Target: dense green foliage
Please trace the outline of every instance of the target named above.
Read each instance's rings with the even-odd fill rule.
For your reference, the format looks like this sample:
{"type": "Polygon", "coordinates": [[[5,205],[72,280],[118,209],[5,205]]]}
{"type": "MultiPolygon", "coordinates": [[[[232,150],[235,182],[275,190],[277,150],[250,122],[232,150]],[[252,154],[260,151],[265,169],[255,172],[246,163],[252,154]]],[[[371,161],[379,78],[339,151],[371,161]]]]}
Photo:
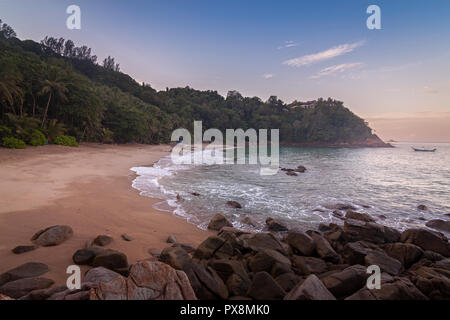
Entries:
{"type": "Polygon", "coordinates": [[[25,149],[26,147],[26,145],[24,141],[13,137],[6,137],[2,139],[2,146],[7,148],[18,149],[25,149]]]}
{"type": "Polygon", "coordinates": [[[57,136],[53,141],[54,144],[65,146],[77,147],[79,145],[74,137],[61,135],[62,136],[57,136]]]}
{"type": "MultiPolygon", "coordinates": [[[[326,143],[363,141],[372,135],[371,130],[363,120],[344,107],[342,102],[329,99],[320,99],[311,104],[296,102],[287,104],[273,96],[265,102],[256,97],[243,97],[239,92],[230,91],[226,98],[214,91],[200,91],[187,87],[157,91],[147,84],[139,84],[129,76],[121,72],[118,64],[110,57],[106,58],[101,65],[97,64],[97,58],[87,46],[76,47],[72,41],[47,37],[40,43],[28,40],[22,41],[16,38],[12,29],[4,25],[0,31],[0,124],[11,130],[10,135],[31,143],[30,136],[37,130],[43,131],[52,143],[58,135],[70,135],[81,141],[129,143],[127,142],[154,143],[168,142],[174,129],[183,127],[192,130],[193,120],[203,120],[203,129],[216,128],[223,130],[230,128],[280,129],[280,140],[286,142],[321,142],[326,143]]],[[[4,130],[0,128],[0,135],[5,135],[4,130]]]]}

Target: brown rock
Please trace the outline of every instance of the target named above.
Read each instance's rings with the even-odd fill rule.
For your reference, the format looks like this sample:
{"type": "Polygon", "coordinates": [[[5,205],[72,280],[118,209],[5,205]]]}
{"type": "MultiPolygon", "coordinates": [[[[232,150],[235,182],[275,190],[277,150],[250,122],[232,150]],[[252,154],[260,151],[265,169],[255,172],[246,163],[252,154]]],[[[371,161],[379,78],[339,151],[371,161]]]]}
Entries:
{"type": "Polygon", "coordinates": [[[98,235],[93,241],[93,243],[94,245],[103,246],[101,247],[105,246],[110,245],[108,244],[112,243],[113,239],[111,236],[105,235],[98,235]]]}
{"type": "Polygon", "coordinates": [[[0,287],[0,293],[8,296],[12,298],[17,299],[35,290],[48,288],[54,284],[54,281],[49,279],[36,277],[26,278],[13,281],[7,283],[0,287]]]}
{"type": "Polygon", "coordinates": [[[351,219],[347,219],[344,224],[344,231],[346,232],[346,236],[352,241],[358,241],[363,240],[379,244],[387,243],[398,242],[400,238],[400,232],[392,228],[385,226],[372,222],[367,222],[351,219]]]}
{"type": "Polygon", "coordinates": [[[208,229],[218,231],[224,227],[233,227],[233,226],[227,219],[224,215],[220,214],[216,214],[211,220],[208,226],[208,229]]]}
{"type": "Polygon", "coordinates": [[[247,216],[243,217],[240,221],[241,223],[254,227],[258,226],[257,225],[257,224],[254,220],[247,216]]]}
{"type": "Polygon", "coordinates": [[[434,219],[436,220],[431,220],[426,223],[426,226],[433,229],[440,230],[447,232],[450,232],[450,221],[446,221],[438,219],[434,219]]]}
{"type": "Polygon", "coordinates": [[[318,277],[314,275],[310,275],[305,281],[301,282],[295,287],[285,296],[284,300],[337,300],[332,294],[325,286],[318,277]]]}
{"type": "Polygon", "coordinates": [[[103,251],[96,255],[93,261],[92,265],[95,267],[104,267],[108,269],[114,270],[118,270],[122,268],[128,268],[128,263],[126,255],[120,252],[113,250],[108,249],[103,251]]]}
{"type": "Polygon", "coordinates": [[[255,272],[265,271],[270,272],[275,263],[280,263],[278,264],[285,265],[289,269],[291,265],[291,262],[288,258],[277,251],[269,249],[259,251],[254,257],[249,258],[248,263],[249,266],[252,271],[255,272]]]}
{"type": "Polygon", "coordinates": [[[421,248],[413,244],[407,243],[395,243],[391,244],[388,244],[384,249],[387,254],[391,257],[401,262],[406,268],[408,268],[413,264],[419,260],[422,256],[424,252],[421,248]]]}
{"type": "Polygon", "coordinates": [[[373,250],[367,254],[365,258],[365,262],[366,266],[375,265],[379,266],[382,271],[395,276],[399,274],[402,270],[402,263],[396,259],[393,258],[382,252],[377,251],[373,250]]]}
{"type": "Polygon", "coordinates": [[[334,273],[328,276],[321,279],[326,288],[337,298],[343,298],[348,296],[354,293],[363,287],[366,283],[368,275],[366,271],[366,268],[360,265],[355,265],[345,269],[342,271],[334,273]]]}
{"type": "Polygon", "coordinates": [[[288,272],[283,274],[276,277],[275,280],[285,292],[288,292],[292,290],[295,286],[301,282],[304,279],[297,275],[292,272],[288,272]]]}
{"type": "Polygon", "coordinates": [[[327,264],[322,260],[318,258],[312,257],[294,256],[292,260],[294,261],[294,265],[299,269],[302,274],[302,275],[319,274],[326,272],[328,269],[327,264]]]}
{"type": "Polygon", "coordinates": [[[30,239],[40,246],[55,246],[60,244],[73,236],[73,231],[71,227],[67,226],[53,226],[48,228],[47,228],[38,232],[30,239]]]}
{"type": "Polygon", "coordinates": [[[336,263],[339,263],[341,259],[340,257],[335,251],[330,244],[327,239],[326,239],[320,235],[316,234],[312,234],[312,238],[313,238],[315,244],[315,248],[317,253],[322,259],[336,263]]]}
{"type": "Polygon", "coordinates": [[[281,243],[273,234],[269,233],[256,233],[251,235],[247,238],[243,240],[243,246],[254,251],[258,251],[266,249],[270,249],[275,250],[285,255],[287,254],[281,243]]]}
{"type": "Polygon", "coordinates": [[[228,201],[227,204],[229,206],[237,209],[241,209],[242,207],[242,206],[239,202],[233,201],[228,201]]]}
{"type": "Polygon", "coordinates": [[[83,283],[87,283],[98,284],[101,282],[105,282],[103,283],[109,282],[117,278],[121,277],[121,275],[111,270],[107,269],[103,267],[98,267],[96,268],[90,269],[86,274],[83,280],[83,283]]]}
{"type": "Polygon", "coordinates": [[[197,298],[203,300],[212,300],[221,299],[223,300],[228,298],[228,291],[227,287],[219,276],[213,268],[205,266],[195,263],[191,263],[185,267],[184,271],[189,279],[197,298]]]}
{"type": "Polygon", "coordinates": [[[267,272],[259,272],[255,274],[255,275],[248,291],[247,295],[257,300],[278,300],[283,299],[286,293],[275,281],[267,272]]]}
{"type": "Polygon", "coordinates": [[[272,218],[267,218],[266,222],[267,228],[270,231],[279,232],[288,230],[288,228],[284,225],[272,218]]]}
{"type": "Polygon", "coordinates": [[[20,254],[35,250],[36,249],[39,247],[32,245],[25,245],[23,246],[18,246],[16,247],[11,251],[15,254],[20,254]]]}
{"type": "Polygon", "coordinates": [[[37,277],[44,274],[48,272],[49,270],[48,266],[42,263],[29,262],[7,271],[0,275],[0,287],[7,283],[13,281],[26,278],[37,277]]]}
{"type": "Polygon", "coordinates": [[[132,237],[126,234],[122,234],[121,236],[124,241],[130,242],[134,240],[132,237]]]}
{"type": "Polygon", "coordinates": [[[104,249],[95,247],[88,247],[90,248],[81,249],[76,251],[73,256],[72,259],[76,265],[91,265],[95,257],[100,253],[104,251],[104,249]]]}
{"type": "Polygon", "coordinates": [[[423,211],[427,211],[428,209],[429,208],[425,205],[421,204],[422,205],[418,205],[417,209],[423,211]]]}
{"type": "Polygon", "coordinates": [[[305,233],[301,231],[290,230],[287,236],[287,242],[293,249],[297,251],[301,254],[307,256],[308,256],[312,255],[315,249],[315,245],[314,241],[310,236],[305,233]]]}
{"type": "Polygon", "coordinates": [[[357,264],[364,265],[365,261],[365,257],[369,252],[373,250],[368,243],[367,243],[363,241],[359,241],[355,242],[349,243],[344,246],[343,252],[342,254],[344,259],[348,264],[352,265],[357,264]]]}
{"type": "Polygon", "coordinates": [[[178,270],[184,270],[185,267],[192,262],[191,258],[190,257],[186,251],[180,247],[168,247],[163,250],[160,255],[159,260],[165,263],[178,270]]]}
{"type": "Polygon", "coordinates": [[[228,258],[232,256],[234,251],[232,246],[224,239],[220,237],[216,236],[210,236],[203,242],[199,245],[194,253],[194,258],[201,259],[209,259],[213,257],[220,258],[228,258]]]}
{"type": "Polygon", "coordinates": [[[12,298],[2,294],[0,294],[0,301],[5,300],[3,301],[10,300],[16,300],[12,298]]]}
{"type": "Polygon", "coordinates": [[[441,234],[423,229],[410,229],[402,232],[400,241],[406,243],[411,243],[416,245],[420,247],[424,250],[428,250],[436,252],[444,256],[449,257],[450,255],[450,245],[446,237],[441,234]]]}
{"type": "Polygon", "coordinates": [[[347,212],[345,217],[348,219],[353,219],[362,221],[367,222],[373,222],[376,220],[367,214],[359,213],[351,210],[347,211],[347,212]]]}

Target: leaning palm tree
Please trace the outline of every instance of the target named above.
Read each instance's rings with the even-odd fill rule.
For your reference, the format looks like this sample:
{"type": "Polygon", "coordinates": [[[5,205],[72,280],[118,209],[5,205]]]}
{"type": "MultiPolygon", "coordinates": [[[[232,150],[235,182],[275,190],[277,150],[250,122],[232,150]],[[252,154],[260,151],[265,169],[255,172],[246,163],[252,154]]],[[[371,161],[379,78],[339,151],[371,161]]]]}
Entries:
{"type": "Polygon", "coordinates": [[[19,101],[19,103],[23,103],[23,93],[18,84],[21,79],[17,74],[4,72],[0,74],[0,105],[4,106],[8,106],[14,114],[17,114],[14,105],[15,101],[19,101]]]}
{"type": "Polygon", "coordinates": [[[68,90],[65,83],[61,79],[57,79],[53,80],[45,80],[42,88],[39,93],[42,96],[48,95],[48,99],[44,113],[41,127],[44,127],[47,118],[49,107],[53,99],[63,103],[68,101],[66,94],[68,90]]]}

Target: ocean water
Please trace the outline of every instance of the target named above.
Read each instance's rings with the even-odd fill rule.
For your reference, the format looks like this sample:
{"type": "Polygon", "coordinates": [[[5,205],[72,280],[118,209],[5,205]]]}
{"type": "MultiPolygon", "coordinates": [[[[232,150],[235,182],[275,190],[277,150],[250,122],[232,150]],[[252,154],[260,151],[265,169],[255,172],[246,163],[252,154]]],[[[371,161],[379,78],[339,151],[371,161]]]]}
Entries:
{"type": "Polygon", "coordinates": [[[163,158],[152,167],[131,168],[138,174],[132,185],[144,196],[155,197],[163,200],[155,206],[183,217],[201,228],[205,229],[210,219],[217,213],[222,213],[228,217],[235,227],[254,231],[263,229],[267,217],[275,218],[291,227],[306,229],[315,228],[322,222],[344,223],[333,214],[337,204],[347,204],[355,207],[355,211],[370,214],[380,223],[403,230],[410,227],[425,225],[426,221],[433,219],[450,219],[446,214],[450,213],[450,144],[396,143],[394,148],[370,149],[280,147],[280,167],[293,168],[303,164],[308,170],[296,177],[288,176],[282,171],[273,176],[260,176],[259,165],[203,165],[197,166],[173,164],[170,157],[163,158]],[[413,152],[411,145],[418,147],[437,147],[437,152],[432,153],[413,152]],[[244,226],[240,221],[244,216],[248,216],[258,223],[257,227],[244,226]],[[231,208],[225,203],[231,200],[237,201],[243,205],[242,209],[231,208]],[[416,207],[421,204],[427,205],[428,211],[422,211],[416,207]],[[195,196],[191,194],[196,192],[201,196],[195,196]],[[177,194],[182,198],[177,200],[177,194]]]}

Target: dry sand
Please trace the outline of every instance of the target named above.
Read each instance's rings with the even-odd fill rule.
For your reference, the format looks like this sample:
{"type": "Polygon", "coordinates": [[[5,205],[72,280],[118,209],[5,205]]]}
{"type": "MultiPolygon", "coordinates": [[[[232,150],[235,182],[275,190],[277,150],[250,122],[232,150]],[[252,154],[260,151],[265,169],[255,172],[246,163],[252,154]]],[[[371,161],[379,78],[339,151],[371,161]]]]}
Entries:
{"type": "Polygon", "coordinates": [[[166,240],[169,234],[173,234],[179,242],[196,246],[210,234],[169,213],[156,210],[152,206],[161,200],[140,196],[138,191],[130,187],[136,174],[128,169],[132,167],[151,165],[170,152],[170,147],[166,145],[157,146],[133,145],[114,146],[91,144],[85,144],[77,148],[55,146],[31,147],[24,150],[9,150],[0,148],[0,274],[23,263],[30,262],[41,262],[50,266],[50,272],[43,276],[54,280],[58,284],[65,284],[67,278],[66,269],[72,263],[72,256],[75,251],[86,246],[86,242],[101,234],[111,235],[115,240],[108,247],[126,253],[130,264],[150,257],[148,250],[154,248],[160,250],[167,246],[166,240]],[[18,255],[14,255],[11,251],[15,246],[31,244],[30,239],[36,231],[54,225],[69,225],[74,229],[74,237],[56,247],[41,247],[34,251],[18,255]],[[130,242],[123,241],[120,236],[125,233],[135,239],[130,242]]]}

